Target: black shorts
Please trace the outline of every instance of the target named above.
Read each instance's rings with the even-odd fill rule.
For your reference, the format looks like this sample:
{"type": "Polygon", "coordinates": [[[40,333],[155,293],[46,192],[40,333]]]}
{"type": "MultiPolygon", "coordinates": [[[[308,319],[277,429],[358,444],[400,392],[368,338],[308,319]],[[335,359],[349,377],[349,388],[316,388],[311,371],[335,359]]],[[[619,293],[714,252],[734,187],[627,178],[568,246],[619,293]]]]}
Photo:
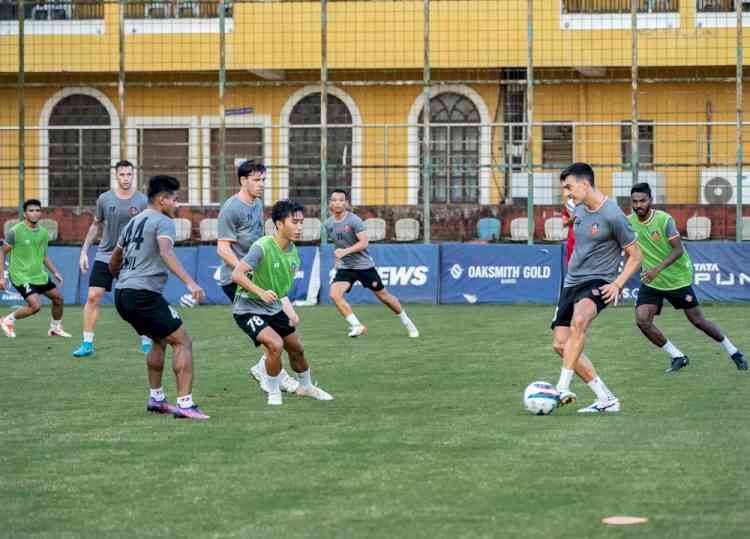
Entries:
{"type": "Polygon", "coordinates": [[[230,302],[234,302],[235,296],[236,294],[237,284],[233,282],[226,285],[222,285],[221,287],[223,291],[228,298],[230,302]]]}
{"type": "Polygon", "coordinates": [[[354,269],[338,269],[334,277],[333,282],[347,282],[349,285],[347,292],[351,291],[353,284],[358,281],[365,287],[373,291],[379,291],[385,288],[379,275],[376,269],[374,267],[362,270],[354,269]]]}
{"type": "Polygon", "coordinates": [[[134,328],[139,335],[145,335],[156,340],[160,340],[170,335],[182,326],[182,321],[176,310],[167,303],[163,296],[159,293],[147,290],[125,289],[115,289],[115,305],[120,316],[134,328]]]}
{"type": "Polygon", "coordinates": [[[105,289],[107,292],[111,292],[114,278],[109,269],[109,265],[102,261],[95,261],[91,270],[89,281],[89,287],[96,287],[105,289]]]}
{"type": "Polygon", "coordinates": [[[273,329],[282,339],[294,333],[295,329],[291,324],[287,314],[281,311],[273,315],[248,313],[242,314],[233,314],[237,324],[251,339],[257,348],[260,344],[257,338],[261,331],[267,327],[273,329]]]}
{"type": "Polygon", "coordinates": [[[56,288],[56,286],[52,279],[48,277],[48,282],[45,284],[32,284],[28,283],[24,284],[18,284],[11,282],[16,290],[20,293],[24,300],[29,296],[35,294],[44,294],[56,288]]]}
{"type": "Polygon", "coordinates": [[[551,326],[553,330],[556,326],[569,327],[571,323],[574,312],[575,306],[578,302],[584,299],[591,299],[596,305],[597,313],[601,312],[607,305],[604,300],[598,288],[609,283],[601,279],[595,279],[573,286],[563,288],[561,294],[551,326]]]}
{"type": "Polygon", "coordinates": [[[642,305],[657,305],[657,314],[658,316],[661,312],[665,298],[676,309],[689,309],[699,306],[698,300],[692,286],[687,286],[682,288],[666,291],[653,288],[645,284],[641,284],[636,303],[636,309],[642,305]]]}

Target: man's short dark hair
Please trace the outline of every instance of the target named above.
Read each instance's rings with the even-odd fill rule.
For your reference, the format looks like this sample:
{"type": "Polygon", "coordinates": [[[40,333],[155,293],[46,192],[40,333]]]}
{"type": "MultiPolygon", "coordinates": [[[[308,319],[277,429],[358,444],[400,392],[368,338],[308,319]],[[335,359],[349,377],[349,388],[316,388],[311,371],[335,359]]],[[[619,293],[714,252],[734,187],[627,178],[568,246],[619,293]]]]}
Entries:
{"type": "Polygon", "coordinates": [[[128,167],[134,168],[134,166],[130,161],[126,160],[119,160],[115,165],[115,170],[116,172],[119,168],[128,167]]]}
{"type": "Polygon", "coordinates": [[[41,201],[37,199],[29,199],[24,202],[23,206],[23,210],[25,211],[31,206],[37,206],[41,209],[42,205],[41,201]]]}
{"type": "Polygon", "coordinates": [[[579,181],[584,179],[588,181],[592,187],[595,186],[595,176],[592,167],[586,163],[578,162],[570,165],[563,170],[560,176],[560,181],[563,182],[569,176],[574,176],[579,181]]]}
{"type": "Polygon", "coordinates": [[[289,217],[299,212],[304,212],[304,206],[297,202],[283,198],[275,203],[272,208],[271,217],[274,224],[280,221],[282,222],[289,217]]]}
{"type": "Polygon", "coordinates": [[[347,191],[343,189],[338,188],[331,191],[330,198],[335,194],[340,193],[338,194],[343,194],[346,200],[349,200],[349,196],[347,191]]]}
{"type": "Polygon", "coordinates": [[[242,162],[237,169],[237,174],[238,180],[244,177],[248,177],[252,175],[261,174],[266,173],[266,168],[264,164],[253,160],[247,160],[242,162]]]}
{"type": "Polygon", "coordinates": [[[652,199],[652,194],[651,189],[649,184],[645,182],[641,182],[632,186],[631,191],[631,195],[634,193],[642,193],[648,196],[649,199],[652,199]]]}
{"type": "Polygon", "coordinates": [[[178,179],[170,176],[162,175],[158,175],[150,178],[148,185],[148,191],[147,193],[149,201],[153,201],[158,195],[166,193],[171,194],[169,195],[176,193],[180,188],[180,183],[178,179]]]}

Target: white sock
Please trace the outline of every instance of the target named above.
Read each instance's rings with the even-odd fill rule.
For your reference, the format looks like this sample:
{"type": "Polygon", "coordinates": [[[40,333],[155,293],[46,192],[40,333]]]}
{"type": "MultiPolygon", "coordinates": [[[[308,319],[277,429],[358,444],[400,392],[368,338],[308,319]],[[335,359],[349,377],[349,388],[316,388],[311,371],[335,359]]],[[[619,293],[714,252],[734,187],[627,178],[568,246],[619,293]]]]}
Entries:
{"type": "Polygon", "coordinates": [[[596,395],[599,402],[605,402],[611,400],[615,398],[614,394],[610,391],[601,379],[601,378],[597,376],[587,384],[592,390],[596,395]]]}
{"type": "Polygon", "coordinates": [[[404,309],[402,309],[401,313],[398,315],[402,323],[406,326],[407,326],[413,323],[412,322],[406,313],[404,309]]]}
{"type": "Polygon", "coordinates": [[[153,388],[150,389],[150,397],[157,401],[164,401],[166,398],[165,394],[163,390],[163,386],[155,389],[153,388]]]}
{"type": "Polygon", "coordinates": [[[59,329],[61,326],[62,321],[60,320],[54,320],[54,319],[50,321],[50,328],[53,329],[59,329]]]}
{"type": "Polygon", "coordinates": [[[572,377],[575,371],[562,367],[559,381],[557,385],[557,390],[569,390],[572,377]]]}
{"type": "Polygon", "coordinates": [[[668,339],[667,342],[660,348],[669,354],[673,358],[683,357],[684,354],[671,343],[668,339]]]}
{"type": "Polygon", "coordinates": [[[266,367],[266,356],[265,354],[261,356],[261,357],[257,362],[255,367],[259,369],[263,374],[267,374],[266,367]]]}
{"type": "Polygon", "coordinates": [[[15,317],[15,311],[5,317],[5,321],[6,319],[10,324],[14,324],[16,320],[15,317]]]}
{"type": "MultiPolygon", "coordinates": [[[[151,344],[152,342],[152,340],[147,336],[143,335],[142,337],[141,335],[141,340],[142,344],[151,344]]],[[[93,336],[93,333],[92,334],[93,336]]]]}
{"type": "Polygon", "coordinates": [[[729,356],[731,356],[737,352],[738,350],[731,342],[728,338],[729,337],[725,337],[720,343],[724,348],[729,356]]]}
{"type": "Polygon", "coordinates": [[[362,324],[360,322],[354,313],[352,313],[345,318],[348,323],[352,326],[357,326],[362,324]]]}
{"type": "Polygon", "coordinates": [[[301,387],[308,387],[312,385],[311,380],[311,375],[309,367],[306,371],[297,374],[299,383],[301,387]]]}
{"type": "Polygon", "coordinates": [[[280,392],[280,375],[274,376],[267,375],[266,379],[268,383],[268,393],[271,394],[271,393],[275,394],[280,392]]]}
{"type": "Polygon", "coordinates": [[[84,331],[83,334],[83,342],[93,344],[94,340],[94,332],[88,332],[84,331]]]}
{"type": "Polygon", "coordinates": [[[180,408],[189,408],[195,405],[192,398],[192,394],[189,394],[184,396],[180,397],[177,398],[177,403],[180,408]]]}

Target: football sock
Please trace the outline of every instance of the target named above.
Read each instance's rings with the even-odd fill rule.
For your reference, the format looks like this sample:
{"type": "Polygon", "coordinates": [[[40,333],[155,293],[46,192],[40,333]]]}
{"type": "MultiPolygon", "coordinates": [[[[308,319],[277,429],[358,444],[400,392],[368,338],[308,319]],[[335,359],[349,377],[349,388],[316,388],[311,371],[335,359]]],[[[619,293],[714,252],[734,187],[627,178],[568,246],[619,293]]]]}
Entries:
{"type": "Polygon", "coordinates": [[[94,332],[88,332],[84,331],[83,334],[83,342],[86,343],[93,344],[94,338],[94,332]]]}
{"type": "Polygon", "coordinates": [[[404,325],[408,325],[412,323],[410,319],[406,313],[405,310],[402,309],[401,313],[398,315],[401,321],[404,325]]]}
{"type": "Polygon", "coordinates": [[[298,379],[301,387],[308,387],[312,385],[311,380],[311,375],[309,367],[307,370],[301,373],[298,373],[298,379]]]}
{"type": "Polygon", "coordinates": [[[274,376],[267,376],[268,386],[268,393],[280,393],[280,375],[274,376]]]}
{"type": "Polygon", "coordinates": [[[177,398],[177,403],[180,408],[189,408],[195,405],[192,398],[192,394],[189,394],[184,396],[180,397],[177,398]]]}
{"type": "Polygon", "coordinates": [[[15,311],[5,317],[5,318],[10,324],[14,324],[16,320],[15,317],[15,311]]]}
{"type": "Polygon", "coordinates": [[[610,391],[598,375],[597,377],[590,381],[588,385],[596,395],[600,402],[605,402],[611,400],[615,398],[614,394],[610,391]]]}
{"type": "Polygon", "coordinates": [[[728,338],[729,337],[725,337],[720,343],[724,348],[729,356],[731,356],[737,352],[738,350],[731,342],[728,338]]]}
{"type": "Polygon", "coordinates": [[[55,330],[60,328],[61,326],[61,320],[56,320],[52,319],[50,323],[50,328],[55,330]]]}
{"type": "Polygon", "coordinates": [[[351,325],[349,326],[357,326],[362,324],[360,322],[354,313],[352,313],[346,317],[346,321],[351,325]]]}
{"type": "Polygon", "coordinates": [[[259,360],[256,365],[256,369],[257,367],[261,372],[265,374],[267,374],[265,360],[266,362],[266,357],[264,354],[259,360]]]}
{"type": "Polygon", "coordinates": [[[573,369],[569,369],[562,367],[560,377],[557,387],[558,390],[569,390],[572,377],[574,373],[573,369]]]}
{"type": "Polygon", "coordinates": [[[155,389],[153,388],[150,389],[150,397],[157,401],[164,401],[166,398],[165,394],[163,390],[163,386],[155,389]]]}
{"type": "Polygon", "coordinates": [[[685,355],[671,343],[668,339],[667,342],[660,348],[669,354],[673,358],[683,357],[685,355]]]}

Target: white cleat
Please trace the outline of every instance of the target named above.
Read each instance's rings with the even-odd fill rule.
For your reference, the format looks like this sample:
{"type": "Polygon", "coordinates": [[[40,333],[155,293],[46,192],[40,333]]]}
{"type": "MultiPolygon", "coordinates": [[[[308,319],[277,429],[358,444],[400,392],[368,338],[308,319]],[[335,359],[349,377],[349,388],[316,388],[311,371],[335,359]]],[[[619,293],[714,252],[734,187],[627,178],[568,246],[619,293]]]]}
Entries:
{"type": "Polygon", "coordinates": [[[276,393],[269,393],[268,395],[267,404],[269,405],[278,406],[283,404],[283,401],[281,392],[280,391],[276,393]]]}
{"type": "Polygon", "coordinates": [[[578,410],[578,413],[594,413],[617,412],[621,411],[620,401],[616,397],[605,402],[599,402],[598,400],[589,406],[578,410]]]}
{"type": "Polygon", "coordinates": [[[0,319],[0,327],[5,335],[10,338],[15,338],[16,336],[14,329],[14,324],[7,321],[8,320],[4,317],[0,319]]]}
{"type": "Polygon", "coordinates": [[[280,387],[282,391],[289,393],[295,393],[300,386],[299,382],[295,378],[290,376],[285,369],[282,369],[280,373],[280,387]]]}
{"type": "Polygon", "coordinates": [[[420,334],[418,330],[414,324],[410,324],[407,328],[408,332],[410,338],[417,338],[421,335],[420,334]]]}
{"type": "Polygon", "coordinates": [[[559,401],[558,408],[569,404],[573,404],[576,402],[577,398],[576,394],[575,394],[569,390],[561,390],[558,388],[559,393],[560,393],[559,397],[559,401]]]}
{"type": "Polygon", "coordinates": [[[300,386],[295,393],[299,396],[305,396],[313,398],[317,400],[326,401],[333,400],[333,396],[328,393],[315,385],[311,385],[306,387],[300,386]]]}
{"type": "Polygon", "coordinates": [[[50,337],[54,337],[56,336],[66,338],[70,338],[73,336],[72,335],[64,331],[64,330],[61,325],[60,327],[56,328],[50,328],[48,331],[48,336],[50,337]]]}
{"type": "Polygon", "coordinates": [[[349,331],[348,336],[354,338],[361,336],[367,333],[367,328],[365,325],[359,324],[360,325],[351,326],[349,331]]]}

